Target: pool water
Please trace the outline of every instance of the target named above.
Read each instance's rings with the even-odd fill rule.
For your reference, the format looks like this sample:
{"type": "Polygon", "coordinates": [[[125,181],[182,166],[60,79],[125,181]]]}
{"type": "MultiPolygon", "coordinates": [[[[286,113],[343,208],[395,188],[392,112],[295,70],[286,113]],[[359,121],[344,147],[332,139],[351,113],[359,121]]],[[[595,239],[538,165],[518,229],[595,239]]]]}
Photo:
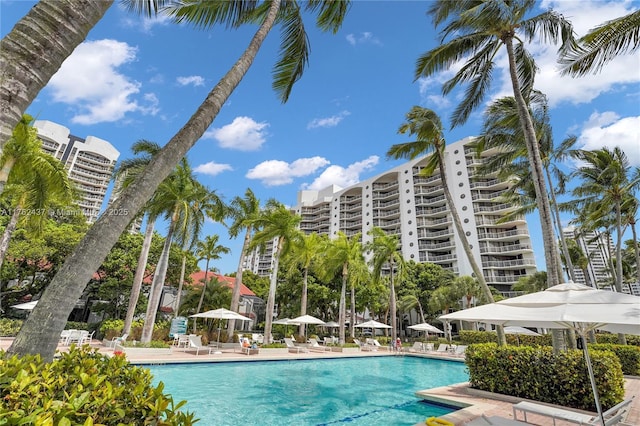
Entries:
{"type": "Polygon", "coordinates": [[[165,382],[165,392],[172,394],[175,401],[187,400],[186,408],[200,418],[199,425],[231,426],[248,425],[338,425],[346,423],[350,425],[413,425],[431,416],[438,416],[454,411],[451,407],[423,403],[413,395],[417,391],[467,381],[468,375],[464,363],[415,357],[404,356],[400,357],[375,357],[340,359],[239,362],[148,366],[154,376],[154,383],[165,382]]]}

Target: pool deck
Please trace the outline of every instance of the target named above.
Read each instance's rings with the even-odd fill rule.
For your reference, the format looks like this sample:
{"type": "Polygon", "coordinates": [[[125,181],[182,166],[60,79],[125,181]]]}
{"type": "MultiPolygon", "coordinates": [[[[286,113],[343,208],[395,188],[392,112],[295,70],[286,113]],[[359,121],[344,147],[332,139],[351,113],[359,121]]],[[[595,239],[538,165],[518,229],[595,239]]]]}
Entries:
{"type": "MultiPolygon", "coordinates": [[[[264,350],[257,354],[247,355],[229,350],[224,350],[213,354],[189,352],[179,349],[172,349],[171,353],[157,354],[142,353],[138,354],[128,353],[127,358],[132,364],[156,364],[218,362],[321,359],[371,356],[414,356],[463,362],[462,358],[437,354],[422,354],[410,353],[394,354],[384,349],[376,352],[365,351],[355,352],[328,352],[312,351],[301,353],[268,353],[264,350]]],[[[482,415],[503,417],[513,419],[512,405],[523,399],[503,395],[499,395],[471,389],[467,382],[426,390],[416,390],[416,396],[428,400],[443,402],[449,405],[456,405],[464,408],[441,418],[449,421],[457,426],[461,426],[482,415]]],[[[626,419],[621,425],[640,425],[640,377],[632,376],[625,376],[625,399],[636,395],[626,419]]],[[[552,424],[549,417],[527,414],[528,424],[543,426],[552,424]]],[[[106,347],[100,342],[94,340],[91,346],[108,355],[113,357],[113,350],[106,347]]],[[[12,342],[11,338],[1,338],[0,349],[7,349],[12,342]]],[[[572,424],[564,421],[556,421],[556,426],[568,426],[572,424]]],[[[65,351],[69,348],[60,346],[59,351],[65,351]]]]}

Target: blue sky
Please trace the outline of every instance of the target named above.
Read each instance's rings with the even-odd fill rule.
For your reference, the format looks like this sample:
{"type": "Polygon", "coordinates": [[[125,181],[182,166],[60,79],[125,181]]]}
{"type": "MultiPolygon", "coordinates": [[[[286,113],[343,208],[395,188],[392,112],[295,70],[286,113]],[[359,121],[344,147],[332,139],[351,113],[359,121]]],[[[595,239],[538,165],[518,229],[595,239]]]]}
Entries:
{"type": "MultiPolygon", "coordinates": [[[[282,105],[271,88],[271,73],[279,45],[279,28],[271,32],[255,63],[210,128],[188,155],[202,182],[229,201],[250,187],[263,202],[272,197],[288,205],[295,204],[299,189],[320,189],[332,184],[345,187],[378,174],[400,163],[385,159],[385,153],[392,144],[407,141],[396,133],[408,110],[415,104],[436,110],[446,124],[457,103],[457,93],[444,98],[440,95],[441,83],[452,76],[456,67],[431,78],[414,81],[414,64],[419,55],[437,46],[438,35],[426,13],[428,1],[355,1],[341,30],[336,35],[318,32],[310,18],[305,22],[311,45],[310,66],[294,88],[288,103],[282,105]]],[[[163,145],[173,136],[244,49],[256,28],[201,30],[159,19],[144,19],[127,12],[116,2],[31,105],[27,112],[39,119],[61,123],[79,137],[94,136],[110,141],[126,159],[131,156],[130,145],[138,139],[147,139],[163,145]]],[[[573,133],[578,136],[578,146],[591,149],[621,145],[633,165],[640,166],[640,54],[626,55],[610,63],[602,73],[579,79],[558,76],[555,60],[556,47],[536,43],[530,47],[540,68],[535,87],[548,95],[556,142],[573,133]]],[[[640,7],[639,1],[546,1],[540,1],[540,11],[550,7],[567,16],[580,36],[604,21],[626,14],[640,7]]],[[[226,273],[235,271],[242,241],[228,239],[225,229],[209,222],[204,234],[220,233],[222,242],[233,251],[213,266],[226,273]]],[[[1,0],[0,33],[5,35],[35,2],[1,0]]],[[[490,99],[511,93],[504,56],[499,58],[490,99]]],[[[480,132],[481,109],[463,126],[446,132],[449,143],[480,132]]],[[[539,269],[545,269],[538,222],[533,214],[528,219],[539,269]]],[[[163,234],[167,225],[159,224],[158,229],[163,234]]]]}

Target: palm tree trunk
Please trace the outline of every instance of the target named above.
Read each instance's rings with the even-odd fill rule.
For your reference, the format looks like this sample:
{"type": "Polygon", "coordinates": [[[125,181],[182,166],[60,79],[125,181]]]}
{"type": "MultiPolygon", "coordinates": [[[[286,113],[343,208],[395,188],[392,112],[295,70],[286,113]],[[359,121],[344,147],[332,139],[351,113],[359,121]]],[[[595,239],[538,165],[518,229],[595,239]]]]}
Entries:
{"type": "MultiPolygon", "coordinates": [[[[243,259],[248,248],[251,239],[252,227],[248,226],[246,231],[236,273],[232,295],[230,310],[237,312],[239,307],[240,295],[240,291],[244,267],[243,259]]],[[[235,328],[235,319],[229,319],[227,326],[227,335],[229,339],[233,336],[235,328]]]]}
{"type": "MultiPolygon", "coordinates": [[[[345,343],[345,333],[346,311],[346,286],[348,273],[347,266],[346,262],[343,266],[342,277],[342,282],[340,295],[339,308],[339,342],[341,345],[345,343]]],[[[351,318],[350,324],[354,322],[356,318],[351,318]]]]}
{"type": "MultiPolygon", "coordinates": [[[[304,268],[303,280],[301,300],[301,306],[300,315],[302,316],[306,315],[307,311],[307,307],[308,277],[308,268],[304,268]]],[[[305,324],[300,324],[299,335],[305,336],[305,324]]]]}
{"type": "MultiPolygon", "coordinates": [[[[391,267],[390,282],[390,309],[392,333],[392,342],[395,344],[398,334],[397,325],[397,311],[395,291],[394,278],[394,263],[392,260],[390,263],[391,267]]],[[[375,328],[374,330],[374,336],[375,334],[375,328]]]]}
{"type": "Polygon", "coordinates": [[[167,234],[161,255],[159,259],[150,290],[150,294],[145,317],[145,321],[142,332],[141,343],[149,343],[152,338],[157,312],[165,282],[168,267],[170,250],[174,231],[176,225],[175,222],[176,219],[174,215],[167,234]]]}
{"type": "Polygon", "coordinates": [[[351,285],[350,304],[350,316],[354,320],[350,321],[349,330],[349,334],[351,338],[355,338],[355,326],[357,315],[356,309],[355,290],[355,286],[351,285]]]}
{"type": "Polygon", "coordinates": [[[0,242],[0,270],[2,266],[7,253],[10,241],[13,233],[16,229],[20,214],[20,206],[19,206],[13,210],[10,220],[5,229],[2,235],[0,242]]]}
{"type": "MultiPolygon", "coordinates": [[[[46,362],[52,360],[59,340],[59,336],[65,325],[68,316],[91,278],[129,223],[129,216],[119,215],[102,215],[88,231],[47,287],[38,304],[26,320],[7,352],[12,355],[40,354],[46,362]]],[[[238,60],[213,89],[197,110],[177,133],[150,162],[132,184],[126,188],[113,204],[113,209],[128,209],[131,215],[136,215],[151,197],[158,186],[172,171],[179,161],[206,131],[252,64],[263,42],[273,26],[280,6],[280,0],[272,0],[268,14],[246,49],[238,60]]],[[[21,116],[21,111],[15,118],[17,124],[21,116]]],[[[0,64],[0,69],[5,69],[4,64],[0,64]]],[[[0,52],[6,51],[3,45],[0,52]]],[[[103,4],[111,3],[98,1],[103,4]]]]}
{"type": "MultiPolygon", "coordinates": [[[[549,192],[554,209],[554,220],[560,239],[566,266],[568,271],[568,275],[572,282],[576,282],[574,269],[572,261],[569,252],[565,237],[562,229],[560,215],[556,197],[555,192],[552,188],[549,192]]],[[[552,180],[551,176],[547,167],[545,170],[548,182],[551,184],[552,180]]]]}
{"type": "MultiPolygon", "coordinates": [[[[10,157],[5,160],[4,166],[0,170],[0,195],[3,192],[9,177],[12,168],[16,161],[14,157],[10,157]]],[[[0,155],[2,151],[0,148],[0,155]]]]}
{"type": "Polygon", "coordinates": [[[265,328],[265,333],[264,338],[266,343],[271,343],[271,335],[273,316],[275,305],[276,290],[280,257],[284,243],[284,238],[279,238],[273,268],[271,273],[269,290],[266,309],[265,328]]]}
{"type": "Polygon", "coordinates": [[[635,256],[636,270],[638,283],[640,283],[640,250],[638,242],[637,232],[635,226],[636,222],[634,217],[630,215],[629,222],[632,232],[632,237],[633,245],[635,256]]]}
{"type": "Polygon", "coordinates": [[[155,219],[149,217],[147,220],[147,224],[144,238],[135,273],[130,296],[129,303],[124,323],[123,334],[130,334],[131,327],[135,313],[135,312],[145,273],[155,225],[155,219]]]}
{"type": "MultiPolygon", "coordinates": [[[[622,240],[623,236],[622,227],[622,221],[621,206],[620,201],[616,201],[615,205],[616,219],[616,230],[617,234],[616,249],[616,290],[621,294],[623,290],[622,285],[623,280],[622,257],[622,240]]],[[[618,343],[622,345],[627,345],[626,337],[624,333],[618,333],[618,343]]]]}
{"type": "MultiPolygon", "coordinates": [[[[196,313],[200,313],[203,303],[205,294],[207,289],[208,282],[209,262],[210,260],[207,256],[205,267],[204,283],[203,284],[202,290],[198,304],[196,309],[196,313]]],[[[194,318],[193,329],[193,333],[195,334],[197,330],[197,320],[198,319],[194,318]]]]}
{"type": "Polygon", "coordinates": [[[181,299],[181,295],[183,290],[183,285],[185,277],[186,261],[186,253],[182,258],[182,263],[181,268],[180,279],[178,288],[175,302],[174,317],[175,318],[177,317],[179,312],[181,299]]]}
{"type": "MultiPolygon", "coordinates": [[[[0,107],[2,114],[0,125],[0,150],[11,136],[12,132],[29,105],[76,47],[86,39],[87,35],[113,3],[113,0],[42,0],[35,5],[13,28],[0,42],[0,107]]],[[[5,186],[0,183],[0,194],[5,186]]]]}

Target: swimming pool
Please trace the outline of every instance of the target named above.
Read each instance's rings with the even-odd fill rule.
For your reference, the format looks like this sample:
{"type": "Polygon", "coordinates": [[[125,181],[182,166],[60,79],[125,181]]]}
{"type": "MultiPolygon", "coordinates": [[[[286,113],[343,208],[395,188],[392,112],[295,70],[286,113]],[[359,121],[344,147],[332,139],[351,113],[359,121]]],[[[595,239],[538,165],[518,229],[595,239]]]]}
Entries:
{"type": "Polygon", "coordinates": [[[468,381],[465,363],[406,356],[398,357],[372,357],[340,359],[234,362],[178,365],[148,366],[154,376],[154,382],[164,381],[166,390],[176,401],[187,400],[186,408],[200,418],[200,425],[230,426],[249,425],[342,425],[413,425],[430,416],[437,416],[452,412],[453,408],[423,403],[414,396],[415,391],[468,381]]]}

